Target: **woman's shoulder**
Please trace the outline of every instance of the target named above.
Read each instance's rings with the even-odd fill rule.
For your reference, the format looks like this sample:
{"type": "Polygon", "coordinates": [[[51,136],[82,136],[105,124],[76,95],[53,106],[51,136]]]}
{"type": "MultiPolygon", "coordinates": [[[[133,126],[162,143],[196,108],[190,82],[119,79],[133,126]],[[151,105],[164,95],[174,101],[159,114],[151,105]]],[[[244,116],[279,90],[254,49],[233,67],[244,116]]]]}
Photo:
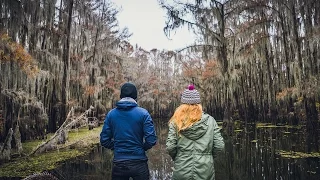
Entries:
{"type": "Polygon", "coordinates": [[[208,122],[206,123],[213,124],[217,124],[217,123],[214,117],[209,114],[205,112],[203,112],[202,119],[206,120],[208,122]]]}
{"type": "Polygon", "coordinates": [[[215,121],[214,117],[209,114],[205,112],[203,112],[202,119],[206,119],[210,120],[215,121]]]}

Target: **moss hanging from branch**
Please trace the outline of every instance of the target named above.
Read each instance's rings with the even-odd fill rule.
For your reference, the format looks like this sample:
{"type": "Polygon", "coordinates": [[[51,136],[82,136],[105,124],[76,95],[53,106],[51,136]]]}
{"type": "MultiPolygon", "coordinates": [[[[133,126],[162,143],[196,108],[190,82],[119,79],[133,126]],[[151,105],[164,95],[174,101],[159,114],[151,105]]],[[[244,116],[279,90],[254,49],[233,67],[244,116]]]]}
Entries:
{"type": "MultiPolygon", "coordinates": [[[[21,133],[23,134],[23,140],[30,136],[31,137],[36,138],[38,137],[43,139],[46,131],[46,126],[48,123],[48,116],[45,112],[44,106],[37,98],[32,96],[24,91],[21,90],[17,91],[9,89],[4,89],[0,94],[11,100],[13,104],[17,105],[18,109],[14,112],[4,112],[4,114],[15,113],[17,118],[13,123],[18,126],[21,124],[21,128],[22,132],[18,131],[20,135],[15,136],[20,139],[15,139],[16,145],[19,145],[19,141],[21,141],[21,133]],[[28,133],[32,132],[32,135],[28,134],[28,133]]],[[[11,111],[13,110],[7,109],[4,111],[11,111]]],[[[19,147],[18,148],[19,151],[19,147]]]]}

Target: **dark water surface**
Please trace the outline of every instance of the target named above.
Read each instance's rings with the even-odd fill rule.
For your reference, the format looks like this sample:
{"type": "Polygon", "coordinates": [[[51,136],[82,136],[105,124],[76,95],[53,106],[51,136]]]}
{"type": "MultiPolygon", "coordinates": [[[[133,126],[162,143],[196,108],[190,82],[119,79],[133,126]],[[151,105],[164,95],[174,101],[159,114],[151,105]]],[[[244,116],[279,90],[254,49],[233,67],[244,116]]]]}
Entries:
{"type": "MultiPolygon", "coordinates": [[[[311,157],[301,158],[304,154],[294,152],[319,151],[319,147],[318,142],[311,142],[312,135],[306,133],[305,128],[273,127],[256,128],[254,126],[237,130],[232,136],[224,136],[226,145],[225,151],[215,160],[216,180],[320,180],[320,158],[316,157],[311,157]],[[280,156],[280,153],[287,153],[287,157],[280,156]]],[[[74,180],[111,180],[112,152],[97,145],[97,147],[87,156],[72,161],[68,161],[52,173],[61,179],[74,180]]],[[[158,138],[158,144],[152,149],[148,151],[149,165],[152,180],[167,180],[171,179],[173,163],[165,150],[165,142],[168,130],[167,125],[167,120],[163,120],[157,119],[155,122],[158,138]]]]}

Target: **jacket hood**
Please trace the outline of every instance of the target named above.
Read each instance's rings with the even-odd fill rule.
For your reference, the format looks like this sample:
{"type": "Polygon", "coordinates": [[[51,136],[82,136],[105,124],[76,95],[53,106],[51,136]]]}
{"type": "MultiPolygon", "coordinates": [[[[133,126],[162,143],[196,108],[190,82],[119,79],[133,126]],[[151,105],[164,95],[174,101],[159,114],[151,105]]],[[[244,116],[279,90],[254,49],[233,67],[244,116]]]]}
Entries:
{"type": "Polygon", "coordinates": [[[201,119],[190,127],[186,129],[181,131],[181,135],[182,134],[186,137],[193,140],[199,139],[201,137],[207,132],[208,127],[208,123],[209,115],[203,113],[201,119]]]}
{"type": "Polygon", "coordinates": [[[128,97],[124,97],[126,98],[123,98],[119,101],[116,103],[116,107],[119,109],[121,109],[125,110],[130,109],[134,107],[137,107],[138,105],[136,101],[132,98],[128,97]]]}

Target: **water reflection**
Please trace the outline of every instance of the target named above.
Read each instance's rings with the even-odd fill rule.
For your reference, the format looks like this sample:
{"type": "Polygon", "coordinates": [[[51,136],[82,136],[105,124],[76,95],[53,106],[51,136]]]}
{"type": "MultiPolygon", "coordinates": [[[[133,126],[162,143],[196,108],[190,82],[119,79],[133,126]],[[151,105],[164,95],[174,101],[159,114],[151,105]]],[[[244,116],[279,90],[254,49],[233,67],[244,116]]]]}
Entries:
{"type": "MultiPolygon", "coordinates": [[[[278,128],[256,128],[253,126],[246,129],[236,131],[232,136],[224,136],[226,144],[225,152],[218,157],[215,162],[216,176],[216,180],[308,180],[320,180],[320,158],[284,158],[279,155],[279,150],[290,151],[296,151],[305,152],[309,149],[317,149],[318,143],[307,143],[307,136],[304,129],[290,128],[286,127],[278,128]]],[[[100,180],[106,180],[111,179],[112,152],[97,145],[97,146],[88,156],[76,159],[77,160],[67,162],[59,168],[52,172],[52,173],[62,179],[74,180],[72,179],[83,180],[91,179],[100,180]]],[[[167,135],[167,120],[155,120],[156,128],[159,139],[159,143],[154,148],[148,152],[150,173],[153,180],[167,180],[171,179],[172,173],[172,163],[171,159],[165,150],[165,142],[167,135]]]]}
{"type": "Polygon", "coordinates": [[[285,158],[279,155],[279,151],[286,151],[293,155],[295,151],[300,152],[306,152],[307,148],[317,149],[318,143],[312,143],[312,147],[307,147],[311,145],[306,144],[307,138],[306,132],[304,128],[274,127],[256,128],[253,126],[242,130],[236,131],[232,137],[225,135],[226,147],[225,153],[218,158],[216,162],[216,168],[218,172],[216,176],[218,180],[243,180],[241,179],[250,180],[305,180],[309,179],[316,180],[320,180],[320,158],[295,158],[294,156],[285,158]]]}

